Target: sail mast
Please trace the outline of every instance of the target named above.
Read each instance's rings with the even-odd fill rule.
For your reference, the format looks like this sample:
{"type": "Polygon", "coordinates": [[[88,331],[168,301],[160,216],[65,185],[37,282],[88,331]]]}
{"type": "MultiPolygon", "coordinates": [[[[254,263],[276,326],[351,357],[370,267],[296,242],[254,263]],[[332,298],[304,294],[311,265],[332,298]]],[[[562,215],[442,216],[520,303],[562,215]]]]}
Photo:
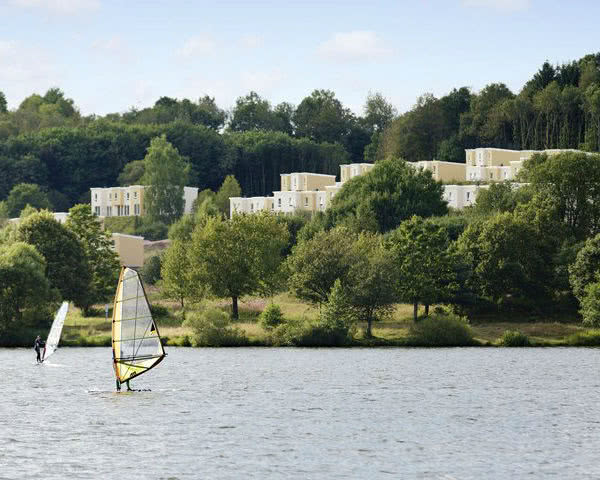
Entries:
{"type": "Polygon", "coordinates": [[[152,317],[147,297],[140,278],[136,271],[127,267],[122,267],[113,305],[112,330],[113,364],[117,380],[122,383],[148,371],[162,361],[165,355],[156,323],[152,317]]]}

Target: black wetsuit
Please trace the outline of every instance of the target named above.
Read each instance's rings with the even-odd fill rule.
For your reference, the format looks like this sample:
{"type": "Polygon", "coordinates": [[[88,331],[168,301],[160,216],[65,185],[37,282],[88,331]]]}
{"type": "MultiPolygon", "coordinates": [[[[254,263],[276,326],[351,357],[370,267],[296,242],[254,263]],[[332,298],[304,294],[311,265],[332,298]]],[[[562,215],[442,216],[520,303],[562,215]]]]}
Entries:
{"type": "Polygon", "coordinates": [[[43,348],[44,344],[44,342],[40,339],[36,339],[34,344],[34,348],[36,352],[37,356],[37,362],[39,363],[43,362],[42,361],[40,354],[41,348],[43,348]]]}

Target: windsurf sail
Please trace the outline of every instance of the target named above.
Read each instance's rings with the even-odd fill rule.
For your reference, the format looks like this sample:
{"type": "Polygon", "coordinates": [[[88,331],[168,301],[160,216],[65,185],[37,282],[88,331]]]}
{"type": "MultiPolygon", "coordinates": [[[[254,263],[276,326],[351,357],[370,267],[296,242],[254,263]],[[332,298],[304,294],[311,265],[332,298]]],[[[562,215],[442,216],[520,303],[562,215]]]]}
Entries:
{"type": "Polygon", "coordinates": [[[64,301],[56,314],[46,341],[42,358],[42,362],[52,355],[57,349],[68,310],[69,306],[69,302],[64,301]]]}
{"type": "Polygon", "coordinates": [[[156,323],[152,317],[149,304],[140,277],[136,271],[128,267],[122,267],[113,305],[112,326],[113,363],[118,385],[148,371],[162,361],[166,354],[162,345],[156,323]]]}

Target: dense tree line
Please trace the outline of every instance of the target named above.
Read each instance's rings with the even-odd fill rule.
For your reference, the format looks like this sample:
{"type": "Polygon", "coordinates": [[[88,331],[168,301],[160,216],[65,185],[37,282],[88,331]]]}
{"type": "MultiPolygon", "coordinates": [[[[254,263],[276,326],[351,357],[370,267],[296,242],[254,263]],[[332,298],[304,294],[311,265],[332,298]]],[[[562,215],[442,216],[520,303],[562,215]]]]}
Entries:
{"type": "Polygon", "coordinates": [[[390,155],[396,155],[411,161],[435,159],[453,161],[464,161],[464,149],[486,146],[515,149],[536,149],[568,148],[596,151],[600,151],[600,54],[586,56],[576,61],[554,66],[546,61],[517,95],[502,83],[491,83],[476,94],[466,87],[459,88],[440,98],[427,94],[422,95],[411,110],[398,117],[386,131],[378,149],[377,158],[384,158],[390,155]]]}
{"type": "Polygon", "coordinates": [[[37,185],[46,196],[43,205],[58,211],[65,211],[76,203],[89,201],[89,188],[125,184],[141,180],[140,164],[152,139],[164,135],[189,165],[188,185],[215,191],[230,173],[239,179],[243,194],[249,196],[269,194],[280,187],[280,174],[301,170],[319,173],[338,174],[340,164],[361,160],[374,132],[379,132],[393,118],[394,110],[380,94],[369,95],[365,108],[365,117],[358,117],[344,107],[332,91],[316,90],[296,107],[284,102],[274,107],[254,92],[239,98],[231,113],[219,108],[213,98],[205,96],[196,102],[162,97],[152,107],[101,117],[80,115],[73,100],[66,98],[61,90],[53,87],[43,96],[35,94],[25,99],[16,110],[8,111],[3,93],[0,108],[0,201],[5,200],[14,187],[21,184],[37,185]]]}

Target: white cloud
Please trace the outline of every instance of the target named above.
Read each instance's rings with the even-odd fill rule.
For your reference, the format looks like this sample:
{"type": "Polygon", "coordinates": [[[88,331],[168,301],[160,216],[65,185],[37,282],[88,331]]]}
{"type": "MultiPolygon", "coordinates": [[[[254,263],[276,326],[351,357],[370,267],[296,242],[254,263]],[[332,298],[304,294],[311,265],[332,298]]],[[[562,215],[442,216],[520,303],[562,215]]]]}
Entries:
{"type": "Polygon", "coordinates": [[[481,7],[504,11],[518,11],[525,10],[529,8],[532,0],[462,0],[462,5],[465,7],[481,7]]]}
{"type": "Polygon", "coordinates": [[[373,31],[353,31],[344,33],[336,33],[328,40],[319,45],[317,51],[319,55],[324,58],[343,62],[362,61],[377,58],[391,54],[392,52],[373,31]]]}
{"type": "Polygon", "coordinates": [[[264,37],[257,35],[247,35],[243,37],[242,37],[240,41],[241,41],[241,45],[246,48],[251,49],[257,48],[263,45],[264,41],[264,37]]]}
{"type": "Polygon", "coordinates": [[[83,11],[94,10],[100,7],[100,0],[11,0],[12,4],[19,7],[32,8],[39,8],[48,10],[52,12],[66,14],[74,14],[83,11]]]}
{"type": "Polygon", "coordinates": [[[35,92],[43,95],[48,88],[62,84],[62,78],[46,50],[39,48],[27,47],[18,42],[0,40],[0,85],[4,85],[2,89],[6,95],[11,107],[16,107],[18,102],[35,92]]]}
{"type": "Polygon", "coordinates": [[[93,51],[104,58],[112,58],[123,64],[128,64],[135,60],[135,58],[128,45],[120,35],[114,35],[105,39],[95,41],[92,45],[93,51]]]}
{"type": "Polygon", "coordinates": [[[207,35],[197,35],[189,38],[177,52],[178,56],[186,58],[201,56],[209,56],[216,53],[216,43],[213,38],[207,35]]]}
{"type": "Polygon", "coordinates": [[[243,71],[241,74],[241,83],[246,91],[251,90],[261,93],[267,93],[282,83],[286,77],[280,69],[275,68],[275,69],[264,71],[263,70],[257,71],[243,71]]]}

